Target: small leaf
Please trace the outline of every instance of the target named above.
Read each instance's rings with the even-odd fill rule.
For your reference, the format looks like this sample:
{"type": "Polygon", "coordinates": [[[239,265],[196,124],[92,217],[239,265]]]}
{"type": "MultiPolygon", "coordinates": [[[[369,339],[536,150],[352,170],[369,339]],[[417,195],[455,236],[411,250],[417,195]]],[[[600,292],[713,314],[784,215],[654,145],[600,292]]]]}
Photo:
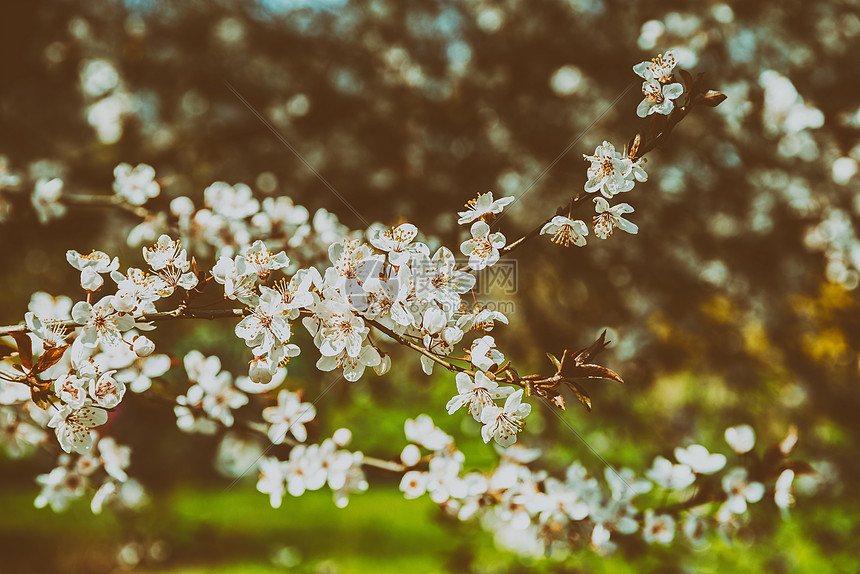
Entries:
{"type": "Polygon", "coordinates": [[[32,342],[28,335],[21,331],[11,332],[10,334],[16,342],[18,347],[19,359],[26,370],[32,370],[33,366],[32,346],[32,342]]]}
{"type": "Polygon", "coordinates": [[[596,341],[586,348],[580,350],[573,354],[573,358],[577,364],[583,364],[603,351],[610,342],[605,340],[606,330],[604,329],[596,341]]]}
{"type": "Polygon", "coordinates": [[[678,71],[680,76],[681,76],[686,89],[688,92],[692,87],[693,83],[693,79],[691,74],[687,70],[679,69],[678,71]]]}
{"type": "Polygon", "coordinates": [[[708,92],[701,96],[701,102],[706,105],[713,108],[717,106],[727,99],[726,95],[718,91],[713,90],[709,90],[708,92]]]}
{"type": "Polygon", "coordinates": [[[59,362],[68,346],[68,345],[60,347],[52,347],[46,348],[42,355],[39,358],[35,366],[34,372],[41,372],[49,368],[59,362]]]}
{"type": "Polygon", "coordinates": [[[588,394],[582,386],[573,381],[565,380],[565,382],[568,386],[574,393],[576,397],[589,413],[592,409],[592,405],[591,400],[588,394]]]}
{"type": "Polygon", "coordinates": [[[600,365],[589,364],[576,367],[575,374],[571,373],[566,376],[578,378],[587,378],[592,379],[596,378],[613,380],[623,384],[624,382],[620,376],[612,370],[600,365]]]}
{"type": "Polygon", "coordinates": [[[560,363],[558,359],[552,354],[547,352],[546,354],[547,356],[551,361],[555,367],[556,369],[560,369],[560,363]]]}

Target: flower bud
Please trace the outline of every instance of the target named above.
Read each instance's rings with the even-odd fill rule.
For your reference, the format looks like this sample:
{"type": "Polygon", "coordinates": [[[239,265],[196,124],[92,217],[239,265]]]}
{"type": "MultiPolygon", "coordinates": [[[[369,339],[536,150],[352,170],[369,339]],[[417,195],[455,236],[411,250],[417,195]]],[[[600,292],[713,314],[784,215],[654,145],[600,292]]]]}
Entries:
{"type": "Polygon", "coordinates": [[[172,200],[170,204],[170,209],[172,213],[178,217],[189,216],[194,212],[194,205],[191,199],[183,195],[172,200]]]}
{"type": "Polygon", "coordinates": [[[135,307],[137,302],[135,296],[128,291],[120,290],[111,298],[111,306],[120,313],[131,313],[135,307]]]}
{"type": "Polygon", "coordinates": [[[148,338],[144,336],[140,336],[134,339],[133,350],[138,357],[146,357],[152,354],[155,349],[155,344],[148,338]]]}
{"type": "Polygon", "coordinates": [[[260,384],[267,384],[271,381],[273,376],[270,369],[268,360],[261,357],[256,357],[249,363],[249,377],[252,382],[260,384]]]}
{"type": "Polygon", "coordinates": [[[391,359],[389,355],[383,355],[379,364],[373,367],[373,368],[377,375],[381,376],[385,374],[390,370],[391,366],[391,359]]]}
{"type": "Polygon", "coordinates": [[[405,446],[400,456],[401,460],[403,464],[409,467],[413,466],[419,462],[421,456],[419,448],[415,444],[410,444],[405,446]]]}
{"type": "Polygon", "coordinates": [[[333,434],[332,439],[335,444],[339,447],[345,447],[351,440],[352,436],[352,432],[347,428],[338,428],[333,434]]]}

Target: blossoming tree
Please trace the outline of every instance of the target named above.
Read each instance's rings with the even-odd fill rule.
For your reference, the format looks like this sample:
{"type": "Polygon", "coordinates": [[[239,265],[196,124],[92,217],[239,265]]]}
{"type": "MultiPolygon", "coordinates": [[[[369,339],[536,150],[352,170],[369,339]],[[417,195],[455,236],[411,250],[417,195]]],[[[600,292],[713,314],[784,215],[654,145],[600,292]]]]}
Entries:
{"type": "MultiPolygon", "coordinates": [[[[659,146],[690,112],[719,105],[725,97],[677,66],[672,52],[632,67],[643,81],[637,115],[648,120],[620,150],[606,140],[588,156],[585,185],[535,229],[516,240],[507,238],[500,223],[514,199],[481,192],[457,214],[468,238],[449,248],[408,223],[349,231],[324,209],[311,214],[286,196],[259,200],[247,185],[216,182],[204,189],[202,206],[185,196],[173,197],[167,214],[148,211],[148,202],[162,192],[154,167],[121,163],[114,171],[113,194],[98,201],[142,217],[129,242],[147,238],[140,267],[99,250],[85,255],[70,248],[65,259],[80,275],[80,300],[35,292],[21,324],[0,328],[7,341],[0,366],[0,412],[5,450],[17,457],[39,446],[60,451],[56,467],[35,478],[41,487],[35,506],[63,510],[72,500],[87,496],[96,514],[108,505],[135,509],[146,502],[142,486],[126,472],[134,453],[111,437],[111,420],[129,394],[156,394],[152,383],[181,363],[188,384],[182,392],[165,398],[182,432],[210,434],[239,425],[290,451],[282,458],[263,452],[243,473],[259,476],[255,486],[277,508],[289,496],[329,487],[338,506],[370,487],[365,472],[369,466],[396,474],[405,498],[427,496],[461,521],[478,520],[502,543],[523,554],[566,553],[584,545],[611,554],[622,537],[640,537],[650,544],[669,544],[681,536],[696,544],[713,528],[729,534],[767,492],[783,512],[793,503],[791,480],[811,467],[789,458],[798,440],[793,429],[782,442],[756,454],[755,432],[748,424],[725,429],[730,456],[717,452],[722,445],[678,445],[673,460],[660,456],[636,469],[607,466],[601,477],[575,461],[559,476],[541,468],[541,449],[529,448],[528,417],[541,406],[568,417],[566,397],[592,410],[589,382],[600,378],[621,383],[623,376],[595,361],[609,343],[604,334],[581,349],[547,348],[547,370],[523,374],[497,345],[493,331],[509,324],[507,315],[475,299],[476,273],[529,248],[544,234],[561,247],[587,248],[590,238],[609,239],[616,230],[637,235],[633,206],[617,197],[648,181],[644,156],[659,146]],[[317,355],[316,368],[356,384],[367,384],[370,370],[380,377],[414,356],[428,376],[435,368],[449,371],[450,400],[405,420],[402,453],[394,460],[351,449],[352,432],[345,427],[313,444],[306,427],[321,414],[314,399],[284,384],[291,359],[317,355]],[[247,348],[247,373],[223,370],[220,358],[193,350],[180,356],[155,345],[151,331],[169,329],[179,320],[213,320],[247,348]],[[499,453],[497,466],[486,472],[473,472],[455,440],[433,421],[446,416],[470,418],[473,431],[499,453]],[[296,344],[295,329],[306,329],[315,351],[296,344]],[[200,266],[213,253],[212,267],[200,266]],[[325,265],[308,264],[323,256],[325,265]]],[[[58,178],[34,182],[31,201],[42,223],[63,216],[75,197],[58,178]]]]}

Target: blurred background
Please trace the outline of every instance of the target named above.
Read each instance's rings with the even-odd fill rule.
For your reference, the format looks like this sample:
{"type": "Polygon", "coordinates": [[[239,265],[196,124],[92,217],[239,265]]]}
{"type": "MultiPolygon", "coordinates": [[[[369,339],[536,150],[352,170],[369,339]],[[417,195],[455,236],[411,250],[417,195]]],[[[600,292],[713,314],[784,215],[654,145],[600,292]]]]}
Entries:
{"type": "MultiPolygon", "coordinates": [[[[625,196],[641,232],[564,250],[543,238],[516,251],[517,283],[510,328],[492,331],[500,347],[523,371],[548,369],[543,352],[586,347],[605,328],[614,344],[601,357],[627,384],[592,383],[593,413],[571,406],[564,416],[609,463],[645,471],[655,456],[694,441],[725,454],[724,428],[745,422],[756,428],[760,447],[783,439],[791,423],[799,427],[798,457],[810,461],[819,474],[797,482],[798,502],[787,522],[767,499],[731,544],[714,535],[703,551],[678,541],[668,549],[635,544],[606,559],[585,548],[563,563],[532,564],[499,549],[476,525],[451,523],[426,500],[404,501],[393,476],[370,475],[371,489],[339,511],[326,492],[309,493],[273,511],[250,477],[231,487],[216,463],[219,437],[183,436],[170,409],[133,396],[110,432],[134,448],[131,471],[149,490],[150,505],[141,515],[92,515],[84,501],[63,515],[32,508],[36,475],[51,470],[57,453],[40,452],[27,459],[0,458],[0,552],[13,572],[110,572],[119,564],[148,572],[385,572],[632,571],[858,571],[855,540],[860,533],[858,438],[860,245],[854,224],[860,215],[860,15],[858,1],[710,2],[695,1],[525,0],[125,0],[8,0],[0,8],[0,268],[0,322],[19,323],[35,290],[81,298],[77,272],[65,263],[65,250],[104,250],[128,266],[140,264],[140,251],[125,240],[139,219],[118,210],[70,206],[66,216],[41,225],[28,200],[36,179],[60,176],[66,193],[111,193],[114,165],[150,163],[164,183],[162,194],[147,206],[165,210],[171,198],[186,194],[200,204],[204,187],[215,181],[248,183],[259,197],[288,195],[311,211],[327,209],[353,230],[363,225],[267,128],[227,86],[233,86],[365,219],[393,225],[406,219],[449,246],[463,241],[454,213],[479,192],[520,196],[498,228],[512,239],[548,218],[586,183],[586,154],[605,139],[619,148],[646,123],[634,115],[641,94],[631,66],[674,47],[681,68],[705,74],[708,85],[729,95],[717,109],[696,109],[648,159],[649,181],[625,196]]],[[[424,377],[415,358],[403,355],[389,375],[339,387],[318,404],[310,440],[320,440],[344,424],[355,433],[351,447],[385,459],[403,448],[403,419],[426,412],[453,435],[477,469],[495,460],[466,417],[447,417],[443,408],[454,387],[451,376],[424,377]]],[[[225,324],[182,325],[157,339],[161,351],[179,357],[192,348],[216,355],[237,375],[246,370],[246,348],[225,324]]],[[[576,458],[601,475],[602,463],[555,417],[538,407],[522,440],[545,449],[544,465],[560,470],[576,458]]],[[[324,382],[310,350],[292,362],[289,385],[315,395],[324,382]]],[[[188,383],[180,367],[163,376],[180,393],[188,383]]]]}

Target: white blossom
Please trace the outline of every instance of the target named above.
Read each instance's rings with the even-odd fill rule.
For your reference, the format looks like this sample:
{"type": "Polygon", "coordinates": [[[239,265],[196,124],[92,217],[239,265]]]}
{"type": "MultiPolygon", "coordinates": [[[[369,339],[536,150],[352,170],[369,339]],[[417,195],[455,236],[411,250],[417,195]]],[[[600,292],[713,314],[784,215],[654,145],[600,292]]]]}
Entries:
{"type": "Polygon", "coordinates": [[[712,474],[722,469],[726,463],[726,457],[718,453],[711,454],[704,446],[694,444],[686,448],[677,447],[674,451],[675,457],[679,462],[688,466],[695,472],[701,474],[712,474]]]}
{"type": "Polygon", "coordinates": [[[484,372],[478,371],[475,375],[474,380],[466,373],[457,373],[456,380],[458,393],[446,405],[449,414],[454,414],[461,406],[468,405],[468,411],[476,421],[480,421],[483,409],[489,406],[495,406],[495,399],[505,398],[514,391],[514,387],[500,387],[496,381],[488,378],[484,372]]]}
{"type": "Polygon", "coordinates": [[[521,402],[524,391],[520,389],[508,396],[503,408],[492,406],[485,407],[482,412],[481,421],[484,425],[482,429],[482,437],[485,443],[492,439],[501,446],[509,446],[517,441],[517,434],[523,429],[525,424],[523,419],[531,412],[531,405],[521,402]]]}
{"type": "Polygon", "coordinates": [[[645,97],[640,103],[637,109],[637,115],[643,118],[655,112],[659,114],[669,115],[674,108],[674,104],[673,100],[679,97],[683,92],[683,86],[679,83],[665,85],[655,82],[647,81],[642,84],[642,92],[645,97]]]}
{"type": "Polygon", "coordinates": [[[50,179],[40,178],[36,183],[33,193],[31,197],[31,202],[34,207],[39,220],[42,224],[47,223],[50,219],[62,217],[66,211],[66,206],[60,202],[62,197],[63,183],[62,179],[56,178],[50,179]]]}
{"type": "Polygon", "coordinates": [[[733,449],[736,453],[741,454],[747,453],[753,449],[755,445],[755,433],[751,425],[741,425],[727,428],[725,432],[725,440],[733,449]]]}
{"type": "Polygon", "coordinates": [[[453,443],[453,439],[443,431],[434,425],[432,418],[425,414],[422,414],[414,419],[407,419],[404,424],[405,437],[412,442],[425,447],[433,451],[439,451],[443,450],[453,443]]]}
{"type": "Polygon", "coordinates": [[[107,412],[103,409],[90,405],[77,409],[72,409],[69,405],[64,405],[56,412],[48,423],[49,427],[54,428],[59,442],[64,451],[68,453],[73,451],[80,454],[86,453],[93,448],[94,438],[91,429],[102,425],[107,422],[108,418],[107,412]]]}
{"type": "Polygon", "coordinates": [[[764,496],[765,489],[763,484],[748,479],[748,472],[745,468],[739,467],[733,469],[724,476],[722,480],[722,486],[727,495],[727,500],[723,503],[723,508],[734,514],[742,514],[746,511],[748,502],[756,503],[764,496]]]}
{"type": "Polygon", "coordinates": [[[657,456],[654,461],[652,468],[645,475],[663,488],[671,490],[681,490],[692,484],[695,480],[695,476],[691,468],[685,464],[674,464],[670,461],[662,456],[657,456]]]}
{"type": "Polygon", "coordinates": [[[661,54],[649,61],[645,61],[638,64],[633,67],[633,71],[638,75],[647,81],[656,81],[664,84],[669,83],[672,73],[677,62],[672,50],[668,50],[665,54],[661,54]]]}
{"type": "Polygon", "coordinates": [[[504,360],[504,355],[496,349],[494,337],[487,335],[474,340],[470,352],[471,360],[472,364],[482,371],[489,371],[493,365],[501,365],[504,360]]]}
{"type": "Polygon", "coordinates": [[[483,221],[476,221],[471,227],[470,231],[472,238],[461,244],[461,252],[465,255],[469,257],[469,265],[472,269],[477,270],[492,266],[498,261],[500,256],[499,249],[504,247],[506,243],[504,235],[498,232],[491,234],[489,225],[483,221]]]}
{"type": "Polygon", "coordinates": [[[602,239],[605,239],[610,236],[616,227],[628,233],[634,234],[638,233],[638,226],[624,218],[622,214],[631,213],[635,210],[628,203],[623,203],[610,207],[608,202],[602,197],[595,197],[594,200],[597,214],[594,218],[594,223],[593,227],[596,235],[602,239]]]}
{"type": "Polygon", "coordinates": [[[551,234],[553,242],[567,247],[572,243],[577,246],[586,246],[586,241],[585,236],[588,236],[588,228],[582,220],[573,220],[568,217],[557,215],[548,223],[541,228],[540,234],[551,234]]]}
{"type": "Polygon", "coordinates": [[[118,314],[112,305],[112,296],[106,296],[99,300],[94,306],[82,301],[76,303],[72,309],[72,318],[84,327],[80,339],[84,346],[95,348],[99,343],[109,346],[115,346],[122,343],[122,332],[129,330],[134,326],[134,320],[131,316],[118,314]]]}
{"type": "Polygon", "coordinates": [[[608,199],[619,193],[631,190],[634,186],[632,167],[632,161],[617,151],[611,143],[605,141],[597,147],[593,156],[583,155],[583,158],[590,162],[587,174],[588,178],[584,188],[586,192],[592,193],[598,191],[608,199]]]}
{"type": "Polygon", "coordinates": [[[155,171],[153,167],[146,164],[139,164],[133,168],[130,164],[122,163],[114,168],[114,180],[113,189],[115,193],[133,205],[142,206],[150,199],[158,196],[161,188],[155,179],[155,171]]]}
{"type": "Polygon", "coordinates": [[[315,405],[308,403],[302,403],[297,395],[283,388],[278,394],[276,406],[264,408],[262,415],[264,420],[270,423],[268,435],[273,444],[280,444],[284,442],[289,432],[300,442],[307,440],[307,432],[304,425],[314,419],[316,415],[315,405]]]}
{"type": "Polygon", "coordinates": [[[492,192],[488,192],[483,194],[479,194],[475,199],[469,201],[466,205],[466,211],[458,212],[459,217],[458,224],[465,224],[470,223],[480,218],[485,218],[502,212],[503,208],[514,201],[515,197],[508,197],[500,198],[494,201],[492,192]]]}
{"type": "Polygon", "coordinates": [[[643,537],[648,544],[656,543],[667,545],[671,543],[674,538],[675,528],[675,520],[668,514],[655,515],[654,511],[649,509],[645,514],[645,523],[643,529],[643,537]]]}

